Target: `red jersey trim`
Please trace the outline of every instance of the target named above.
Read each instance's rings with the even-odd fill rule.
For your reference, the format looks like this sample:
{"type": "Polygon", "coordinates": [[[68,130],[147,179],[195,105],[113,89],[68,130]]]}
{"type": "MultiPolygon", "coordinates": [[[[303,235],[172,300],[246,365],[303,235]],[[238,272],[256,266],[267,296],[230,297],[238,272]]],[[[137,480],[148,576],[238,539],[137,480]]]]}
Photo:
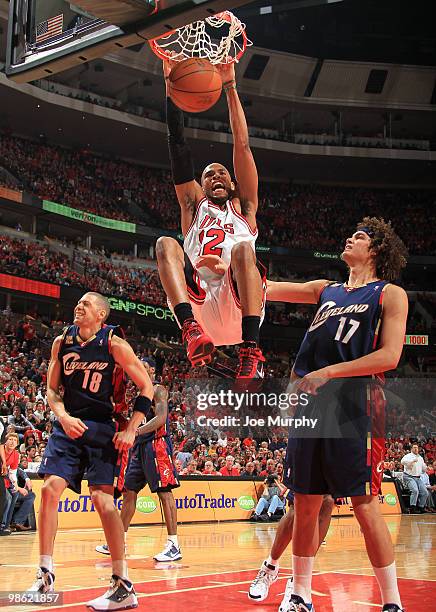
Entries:
{"type": "Polygon", "coordinates": [[[247,227],[252,235],[255,236],[259,233],[257,227],[253,230],[245,217],[242,216],[235,208],[231,200],[229,200],[229,205],[233,213],[241,220],[247,225],[247,227]]]}
{"type": "Polygon", "coordinates": [[[198,202],[193,218],[189,227],[184,237],[186,240],[186,238],[193,227],[198,216],[199,211],[201,206],[203,202],[207,200],[207,198],[205,197],[198,202]]]}

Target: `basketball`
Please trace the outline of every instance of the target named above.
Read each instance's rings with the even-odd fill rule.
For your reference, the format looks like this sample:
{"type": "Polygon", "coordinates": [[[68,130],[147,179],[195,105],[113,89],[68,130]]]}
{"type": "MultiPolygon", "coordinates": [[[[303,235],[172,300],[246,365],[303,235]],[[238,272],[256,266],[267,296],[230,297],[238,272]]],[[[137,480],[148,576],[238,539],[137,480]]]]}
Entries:
{"type": "Polygon", "coordinates": [[[191,58],[178,63],[172,70],[169,76],[169,94],[176,105],[182,110],[193,113],[203,112],[215,105],[221,95],[222,85],[221,77],[217,69],[207,60],[203,59],[191,58]]]}

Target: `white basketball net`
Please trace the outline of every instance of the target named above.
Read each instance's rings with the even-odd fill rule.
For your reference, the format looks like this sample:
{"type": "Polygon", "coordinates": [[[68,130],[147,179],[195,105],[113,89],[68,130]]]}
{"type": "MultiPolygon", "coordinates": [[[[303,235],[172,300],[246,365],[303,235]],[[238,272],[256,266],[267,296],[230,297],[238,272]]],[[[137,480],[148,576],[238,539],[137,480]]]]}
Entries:
{"type": "Polygon", "coordinates": [[[245,30],[246,26],[230,11],[225,11],[202,21],[194,22],[149,42],[151,47],[158,57],[179,61],[192,58],[200,58],[209,60],[213,64],[238,62],[247,47],[253,44],[247,37],[245,30]],[[216,41],[219,35],[215,31],[225,27],[220,40],[216,41]]]}

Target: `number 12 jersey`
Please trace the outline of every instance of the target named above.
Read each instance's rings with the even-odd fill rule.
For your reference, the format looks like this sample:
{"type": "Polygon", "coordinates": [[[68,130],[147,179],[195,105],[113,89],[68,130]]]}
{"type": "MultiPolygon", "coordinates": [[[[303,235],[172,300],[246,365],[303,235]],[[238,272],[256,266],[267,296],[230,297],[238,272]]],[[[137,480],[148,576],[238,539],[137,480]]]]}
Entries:
{"type": "MultiPolygon", "coordinates": [[[[230,265],[232,248],[240,242],[249,242],[255,252],[255,243],[259,232],[251,228],[245,218],[237,212],[231,200],[226,201],[225,209],[203,198],[198,204],[190,227],[184,239],[184,250],[194,266],[198,257],[205,255],[218,255],[226,264],[230,265]]],[[[207,268],[203,267],[198,269],[198,274],[201,280],[208,282],[221,279],[207,268]]]]}

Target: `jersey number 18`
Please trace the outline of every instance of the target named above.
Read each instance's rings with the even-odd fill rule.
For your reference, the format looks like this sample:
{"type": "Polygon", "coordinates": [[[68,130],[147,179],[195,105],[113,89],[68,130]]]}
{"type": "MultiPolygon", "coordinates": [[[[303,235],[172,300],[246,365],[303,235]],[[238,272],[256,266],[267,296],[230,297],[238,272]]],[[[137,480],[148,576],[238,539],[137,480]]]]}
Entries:
{"type": "Polygon", "coordinates": [[[102,378],[102,373],[95,371],[94,373],[90,370],[86,370],[84,374],[83,382],[81,387],[86,390],[87,389],[96,394],[99,390],[102,378]]]}

